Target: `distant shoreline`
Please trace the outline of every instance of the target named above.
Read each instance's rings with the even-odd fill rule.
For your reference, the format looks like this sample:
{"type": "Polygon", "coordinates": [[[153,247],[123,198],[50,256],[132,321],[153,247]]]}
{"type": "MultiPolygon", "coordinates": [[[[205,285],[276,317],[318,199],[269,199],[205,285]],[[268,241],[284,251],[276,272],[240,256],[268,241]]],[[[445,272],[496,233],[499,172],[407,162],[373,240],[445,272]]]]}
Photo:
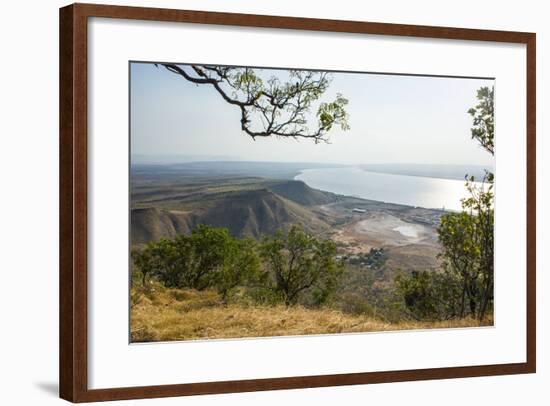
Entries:
{"type": "Polygon", "coordinates": [[[178,182],[186,178],[189,182],[201,179],[215,179],[232,183],[234,179],[246,178],[253,179],[292,180],[302,181],[313,188],[344,196],[360,198],[383,203],[440,210],[460,211],[460,200],[465,197],[464,173],[478,174],[484,170],[481,166],[467,165],[387,164],[349,165],[326,163],[242,161],[196,161],[171,164],[130,164],[130,182],[138,178],[152,182],[161,181],[178,182]],[[310,177],[305,176],[311,171],[310,177]]]}
{"type": "Polygon", "coordinates": [[[441,210],[461,211],[461,200],[466,197],[466,189],[463,180],[451,179],[372,171],[356,166],[350,166],[343,168],[324,168],[303,170],[292,179],[303,182],[312,188],[336,194],[409,207],[441,210]]]}
{"type": "Polygon", "coordinates": [[[130,169],[149,168],[153,167],[160,170],[164,169],[171,172],[186,171],[194,171],[205,172],[218,171],[230,174],[241,175],[245,173],[250,174],[257,172],[257,176],[265,176],[267,171],[272,177],[275,171],[278,175],[284,174],[283,178],[294,178],[307,169],[349,168],[356,167],[369,172],[397,175],[464,181],[466,175],[475,176],[476,180],[481,180],[486,170],[494,173],[494,169],[491,165],[423,164],[353,164],[310,162],[249,161],[229,160],[202,160],[162,162],[158,160],[147,162],[135,157],[131,157],[130,164],[130,169]]]}
{"type": "Polygon", "coordinates": [[[440,179],[456,180],[465,181],[466,176],[474,176],[476,180],[481,180],[487,171],[494,172],[494,168],[480,165],[435,165],[413,164],[361,164],[356,166],[365,171],[377,173],[382,173],[396,175],[433,178],[440,179]]]}

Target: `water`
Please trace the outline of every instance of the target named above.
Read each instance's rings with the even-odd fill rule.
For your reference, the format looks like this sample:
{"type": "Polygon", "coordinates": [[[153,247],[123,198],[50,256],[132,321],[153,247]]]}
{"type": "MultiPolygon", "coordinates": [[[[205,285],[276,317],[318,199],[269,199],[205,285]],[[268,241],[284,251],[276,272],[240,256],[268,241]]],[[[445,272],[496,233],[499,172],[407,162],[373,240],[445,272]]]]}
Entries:
{"type": "Polygon", "coordinates": [[[397,231],[404,236],[414,238],[418,237],[418,235],[417,231],[414,227],[408,226],[400,226],[392,229],[392,230],[397,231]]]}
{"type": "Polygon", "coordinates": [[[390,174],[375,172],[369,172],[356,167],[347,167],[343,168],[309,169],[304,170],[294,179],[303,181],[310,187],[339,194],[379,201],[428,208],[443,208],[457,211],[461,209],[461,199],[467,196],[465,181],[436,178],[390,174]]]}

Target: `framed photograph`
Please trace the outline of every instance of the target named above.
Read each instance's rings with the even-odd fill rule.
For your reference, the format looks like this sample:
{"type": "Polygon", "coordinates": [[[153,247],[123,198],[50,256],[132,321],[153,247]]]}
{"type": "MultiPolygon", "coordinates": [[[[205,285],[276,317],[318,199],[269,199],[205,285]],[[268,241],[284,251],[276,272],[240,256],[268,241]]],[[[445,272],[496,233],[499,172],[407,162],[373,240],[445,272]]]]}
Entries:
{"type": "Polygon", "coordinates": [[[75,402],[83,402],[528,373],[536,371],[535,280],[535,33],[527,33],[84,4],[75,4],[60,9],[60,397],[75,402]]]}

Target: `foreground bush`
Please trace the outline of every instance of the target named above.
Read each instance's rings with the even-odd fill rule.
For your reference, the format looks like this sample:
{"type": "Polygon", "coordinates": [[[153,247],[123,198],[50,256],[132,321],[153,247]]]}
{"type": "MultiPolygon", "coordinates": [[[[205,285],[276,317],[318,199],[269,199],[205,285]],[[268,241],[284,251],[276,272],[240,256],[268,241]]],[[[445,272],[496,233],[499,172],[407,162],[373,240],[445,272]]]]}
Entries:
{"type": "Polygon", "coordinates": [[[270,237],[266,237],[260,244],[251,239],[241,239],[233,238],[226,229],[198,225],[189,236],[181,235],[173,239],[165,239],[147,244],[145,248],[133,251],[132,256],[134,268],[140,276],[141,285],[145,287],[150,280],[160,281],[167,288],[188,288],[198,290],[212,289],[217,291],[225,302],[240,289],[245,289],[249,297],[259,303],[270,304],[283,303],[288,306],[300,303],[310,306],[319,306],[328,302],[335,290],[343,268],[336,258],[336,246],[332,241],[320,239],[307,233],[300,226],[293,226],[287,235],[279,232],[270,237]]]}
{"type": "Polygon", "coordinates": [[[397,292],[403,297],[406,307],[410,316],[417,320],[446,320],[460,317],[460,307],[461,281],[451,273],[447,272],[422,271],[420,272],[414,271],[409,275],[402,274],[397,276],[395,280],[397,292]]]}
{"type": "Polygon", "coordinates": [[[274,236],[263,239],[261,247],[261,255],[271,273],[273,282],[273,288],[281,295],[282,299],[287,306],[296,304],[303,297],[307,295],[311,303],[316,306],[326,303],[335,290],[343,269],[340,263],[335,259],[336,253],[336,244],[332,241],[319,239],[307,233],[299,226],[293,226],[287,236],[278,231],[274,236]]]}
{"type": "Polygon", "coordinates": [[[157,242],[150,242],[143,250],[133,250],[132,257],[134,265],[142,276],[142,285],[146,285],[148,279],[153,278],[163,283],[165,287],[186,288],[201,290],[209,288],[217,290],[225,300],[231,290],[239,286],[253,281],[257,281],[261,278],[259,257],[256,250],[254,241],[250,239],[235,239],[231,237],[227,229],[198,225],[189,236],[183,235],[178,236],[174,239],[162,239],[157,242]]]}

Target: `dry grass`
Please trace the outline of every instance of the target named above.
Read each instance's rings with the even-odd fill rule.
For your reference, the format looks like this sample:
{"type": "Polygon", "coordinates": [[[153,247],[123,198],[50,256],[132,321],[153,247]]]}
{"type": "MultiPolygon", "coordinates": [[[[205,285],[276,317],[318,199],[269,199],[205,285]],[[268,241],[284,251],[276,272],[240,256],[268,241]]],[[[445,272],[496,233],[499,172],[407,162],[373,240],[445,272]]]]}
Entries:
{"type": "MultiPolygon", "coordinates": [[[[208,291],[202,292],[187,290],[166,289],[160,286],[154,286],[146,291],[133,289],[132,294],[131,325],[131,342],[140,342],[230,338],[256,337],[381,331],[432,328],[472,327],[481,325],[478,321],[470,319],[456,320],[441,322],[410,322],[388,323],[365,316],[346,314],[336,310],[326,309],[308,309],[299,306],[288,308],[284,306],[248,306],[237,304],[223,304],[216,293],[208,291]]],[[[492,325],[492,320],[488,320],[484,325],[492,325]]]]}

